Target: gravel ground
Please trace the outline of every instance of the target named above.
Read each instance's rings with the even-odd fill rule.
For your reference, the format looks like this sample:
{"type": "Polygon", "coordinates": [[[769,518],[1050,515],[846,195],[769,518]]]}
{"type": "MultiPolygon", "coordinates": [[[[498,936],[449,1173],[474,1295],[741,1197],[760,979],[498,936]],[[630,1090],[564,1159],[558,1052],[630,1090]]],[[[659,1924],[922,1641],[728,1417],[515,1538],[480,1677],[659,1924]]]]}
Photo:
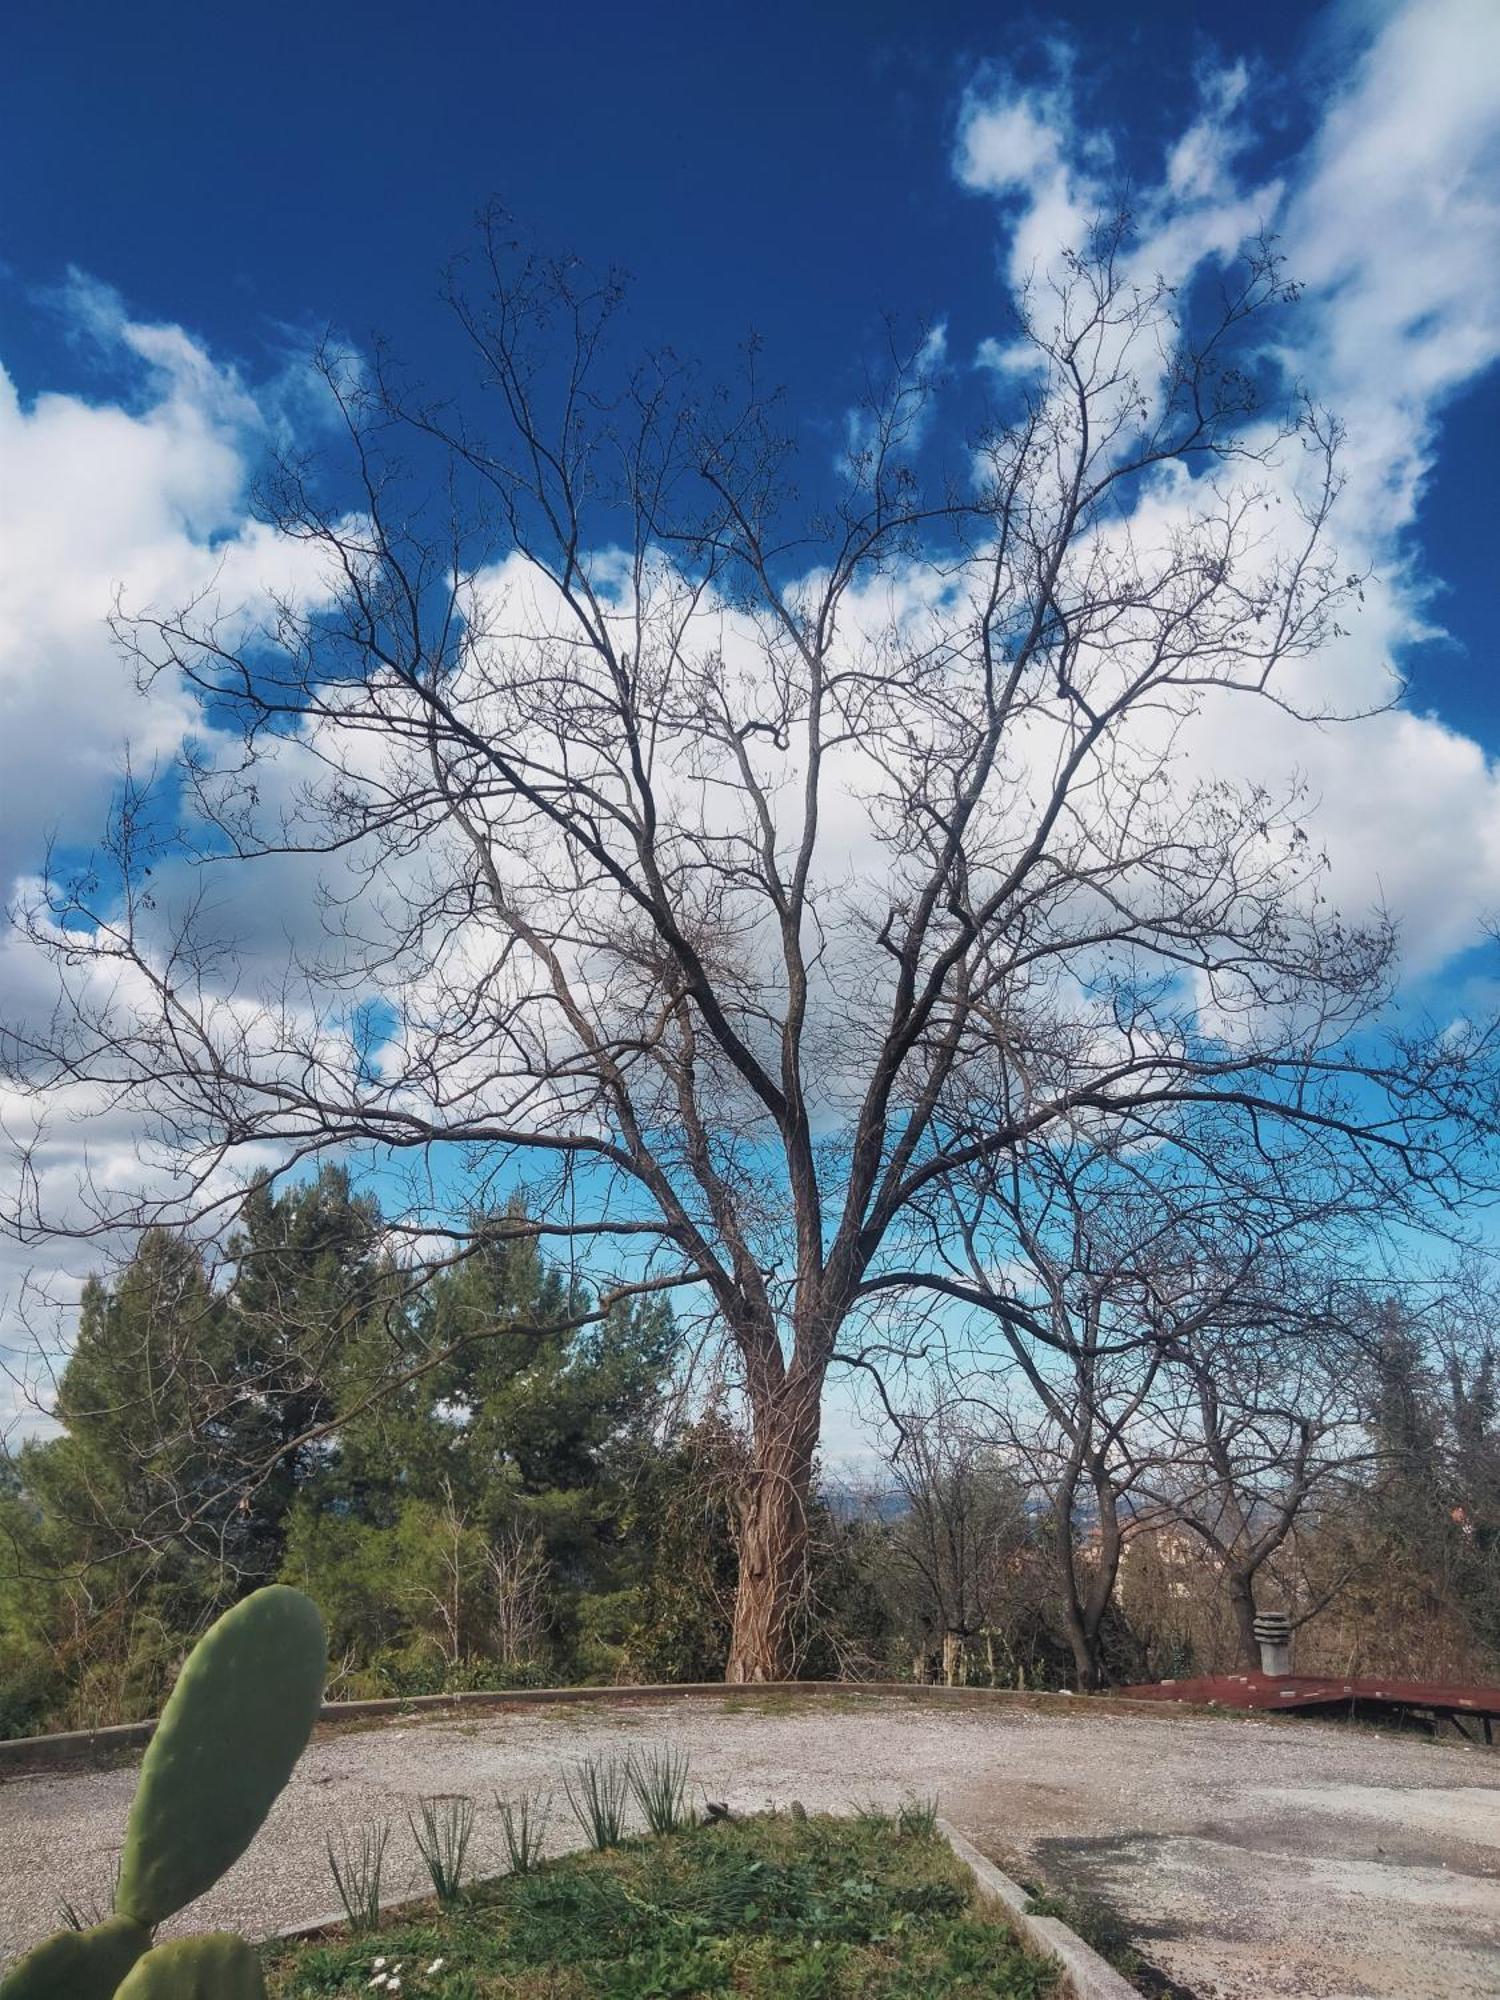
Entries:
{"type": "MultiPolygon", "coordinates": [[[[837,1696],[522,1710],[329,1734],[313,1744],[254,1847],[179,1927],[237,1927],[253,1935],[327,1914],[332,1900],[323,1851],[328,1832],[382,1817],[394,1822],[386,1879],[392,1896],[420,1886],[404,1812],[418,1793],[467,1792],[481,1803],[475,1865],[501,1865],[493,1793],[552,1787],[574,1757],[662,1739],[684,1748],[707,1794],[746,1811],[799,1798],[811,1811],[937,1793],[945,1813],[1003,1867],[1105,1897],[1119,1911],[1155,1964],[1208,2000],[1493,2000],[1500,1991],[1500,1759],[1483,1752],[1319,1724],[1149,1715],[1023,1701],[982,1708],[837,1696]]],[[[59,1899],[104,1900],[135,1780],[132,1770],[14,1779],[0,1786],[0,1960],[52,1927],[59,1899]]],[[[553,1844],[567,1845],[572,1831],[559,1791],[553,1844]]]]}

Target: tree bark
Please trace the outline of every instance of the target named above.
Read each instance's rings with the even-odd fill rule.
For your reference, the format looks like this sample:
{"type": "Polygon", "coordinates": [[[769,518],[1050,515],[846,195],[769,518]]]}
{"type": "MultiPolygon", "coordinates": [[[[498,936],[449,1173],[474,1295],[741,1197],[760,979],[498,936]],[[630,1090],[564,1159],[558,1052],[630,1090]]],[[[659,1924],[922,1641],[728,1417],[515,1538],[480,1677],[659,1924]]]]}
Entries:
{"type": "Polygon", "coordinates": [[[762,1399],[752,1396],[752,1458],[739,1515],[739,1566],[730,1649],[724,1676],[729,1683],[758,1683],[794,1679],[798,1660],[797,1624],[807,1596],[809,1543],[808,1513],[819,1428],[819,1392],[805,1379],[789,1383],[779,1394],[762,1399]]]}
{"type": "Polygon", "coordinates": [[[1102,1664],[1099,1657],[1098,1635],[1089,1631],[1079,1609],[1076,1597],[1070,1593],[1066,1598],[1064,1606],[1065,1622],[1075,1665],[1075,1674],[1080,1691],[1096,1692],[1103,1684],[1102,1664]]]}
{"type": "Polygon", "coordinates": [[[1080,1691],[1096,1692],[1106,1685],[1101,1642],[1102,1627],[1112,1602],[1118,1576],[1122,1542],[1117,1498],[1103,1457],[1075,1447],[1054,1494],[1054,1557],[1061,1587],[1062,1608],[1080,1691]],[[1085,1470],[1095,1494],[1097,1535],[1092,1572],[1080,1588],[1080,1565],[1083,1559],[1075,1534],[1077,1491],[1085,1470]]]}
{"type": "Polygon", "coordinates": [[[1075,1451],[1064,1471],[1054,1496],[1053,1544],[1065,1626],[1075,1663],[1076,1678],[1081,1691],[1093,1691],[1102,1684],[1097,1627],[1086,1617],[1086,1604],[1079,1588],[1078,1568],[1079,1554],[1075,1538],[1075,1513],[1077,1488],[1081,1467],[1079,1454],[1075,1451]]]}
{"type": "Polygon", "coordinates": [[[1226,1583],[1235,1626],[1237,1650],[1242,1664],[1252,1671],[1260,1671],[1260,1651],[1254,1628],[1256,1613],[1252,1575],[1231,1569],[1226,1572],[1226,1583]]]}
{"type": "Polygon", "coordinates": [[[964,1673],[964,1635],[950,1628],[943,1634],[943,1681],[946,1686],[953,1687],[962,1684],[966,1677],[964,1673]]]}

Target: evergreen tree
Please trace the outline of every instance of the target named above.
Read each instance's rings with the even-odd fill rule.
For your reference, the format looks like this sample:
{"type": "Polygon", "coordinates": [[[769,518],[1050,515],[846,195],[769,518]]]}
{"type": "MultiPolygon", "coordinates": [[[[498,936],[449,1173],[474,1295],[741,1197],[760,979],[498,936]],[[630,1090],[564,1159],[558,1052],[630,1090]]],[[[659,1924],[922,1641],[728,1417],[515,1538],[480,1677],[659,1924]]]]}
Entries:
{"type": "Polygon", "coordinates": [[[373,1198],[352,1198],[346,1171],[326,1166],[313,1181],[274,1194],[266,1181],[252,1187],[228,1247],[235,1271],[224,1305],[228,1350],[222,1400],[227,1460],[239,1469],[242,1487],[235,1551],[248,1581],[265,1582],[275,1573],[283,1556],[288,1512],[300,1490],[320,1467],[327,1449],[322,1440],[299,1442],[329,1423],[335,1413],[335,1388],[360,1340],[401,1310],[399,1279],[381,1248],[381,1217],[373,1198]]]}
{"type": "Polygon", "coordinates": [[[63,1704],[62,1720],[89,1722],[151,1712],[189,1639],[239,1589],[233,1560],[237,1499],[224,1470],[221,1432],[201,1416],[214,1402],[226,1352],[223,1313],[196,1248],[180,1237],[156,1230],[144,1235],[131,1261],[112,1285],[92,1279],[83,1291],[76,1342],[60,1381],[54,1409],[61,1434],[23,1446],[14,1464],[0,1562],[0,1651],[11,1687],[46,1685],[63,1704]]]}
{"type": "Polygon", "coordinates": [[[608,1674],[619,1662],[645,1552],[632,1534],[632,1484],[651,1453],[662,1384],[676,1354],[677,1336],[668,1308],[648,1301],[617,1308],[594,1328],[569,1332],[584,1293],[522,1239],[480,1230],[480,1250],[428,1284],[400,1323],[388,1314],[367,1324],[332,1395],[341,1421],[336,1443],[305,1487],[293,1514],[284,1574],[318,1596],[332,1620],[335,1645],[359,1683],[414,1691],[438,1678],[493,1678],[531,1669],[566,1676],[608,1674]],[[370,1372],[387,1370],[391,1338],[404,1341],[411,1376],[401,1392],[360,1409],[370,1372]]]}

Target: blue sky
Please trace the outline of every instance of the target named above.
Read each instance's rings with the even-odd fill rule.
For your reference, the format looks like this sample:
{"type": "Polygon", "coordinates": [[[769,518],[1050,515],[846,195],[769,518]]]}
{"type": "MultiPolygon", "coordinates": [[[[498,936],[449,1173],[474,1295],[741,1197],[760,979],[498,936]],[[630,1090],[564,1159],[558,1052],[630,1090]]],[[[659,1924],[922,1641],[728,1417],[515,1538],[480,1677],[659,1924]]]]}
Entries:
{"type": "MultiPolygon", "coordinates": [[[[866,4],[792,5],[753,8],[439,6],[422,17],[394,4],[224,11],[184,5],[24,9],[11,24],[0,96],[0,361],[23,394],[64,386],[101,394],[100,356],[85,357],[34,297],[73,267],[117,289],[134,318],[180,324],[254,378],[314,330],[331,326],[358,342],[378,328],[419,368],[447,347],[435,282],[481,201],[497,194],[547,242],[631,269],[641,337],[719,360],[753,327],[808,423],[833,416],[885,309],[947,316],[956,344],[979,339],[994,319],[995,216],[991,204],[955,193],[950,148],[962,98],[995,69],[1041,79],[1069,66],[1078,116],[1112,135],[1121,182],[1149,178],[1190,114],[1204,67],[1249,64],[1257,137],[1240,162],[1246,176],[1296,157],[1390,8],[1286,5],[1219,11],[1176,0],[1138,7],[866,4]]],[[[1417,524],[1439,585],[1445,640],[1407,652],[1415,699],[1489,741],[1500,731],[1500,696],[1484,667],[1493,522],[1487,459],[1500,424],[1500,385],[1481,369],[1449,404],[1417,524]]],[[[1465,9],[1438,8],[1463,62],[1466,23],[1489,11],[1481,0],[1465,9]]]]}
{"type": "MultiPolygon", "coordinates": [[[[753,328],[806,440],[831,456],[884,310],[943,321],[950,364],[961,373],[1002,323],[1006,289],[1058,219],[1128,185],[1167,255],[1259,217],[1278,227],[1307,290],[1297,361],[1351,422],[1353,542],[1381,581],[1369,619],[1334,670],[1367,689],[1393,664],[1412,682],[1405,712],[1313,764],[1343,893],[1391,903],[1411,938],[1411,991],[1454,1008],[1489,971],[1482,920],[1500,907],[1500,697],[1494,663],[1494,461],[1500,417],[1500,11],[1491,0],[1207,9],[1186,0],[1151,5],[765,4],[751,8],[330,5],[229,10],[148,4],[22,9],[8,24],[0,113],[0,682],[0,865],[6,893],[39,863],[46,833],[84,842],[102,819],[121,743],[166,758],[189,724],[183,701],[136,703],[103,629],[114,585],[169,591],[225,558],[250,589],[281,561],[247,520],[246,490],[267,437],[316,426],[300,363],[325,328],[359,349],[381,332],[417,373],[440,381],[454,351],[437,284],[482,201],[497,195],[545,242],[633,272],[635,334],[724,367],[753,328]]],[[[31,1004],[32,969],[0,949],[0,1006],[31,1004]]],[[[131,1157],[129,1124],[105,1122],[95,1143],[131,1157]]]]}

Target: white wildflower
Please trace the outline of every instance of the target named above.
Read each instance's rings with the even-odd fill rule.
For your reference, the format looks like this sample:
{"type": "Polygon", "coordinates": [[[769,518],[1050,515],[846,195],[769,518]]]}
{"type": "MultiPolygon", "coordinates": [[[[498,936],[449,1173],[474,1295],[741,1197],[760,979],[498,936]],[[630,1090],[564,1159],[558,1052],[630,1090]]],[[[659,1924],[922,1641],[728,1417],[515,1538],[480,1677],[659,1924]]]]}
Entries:
{"type": "Polygon", "coordinates": [[[441,1956],[432,1961],[426,1968],[426,1974],[430,1976],[442,1970],[445,1960],[441,1956]]]}

